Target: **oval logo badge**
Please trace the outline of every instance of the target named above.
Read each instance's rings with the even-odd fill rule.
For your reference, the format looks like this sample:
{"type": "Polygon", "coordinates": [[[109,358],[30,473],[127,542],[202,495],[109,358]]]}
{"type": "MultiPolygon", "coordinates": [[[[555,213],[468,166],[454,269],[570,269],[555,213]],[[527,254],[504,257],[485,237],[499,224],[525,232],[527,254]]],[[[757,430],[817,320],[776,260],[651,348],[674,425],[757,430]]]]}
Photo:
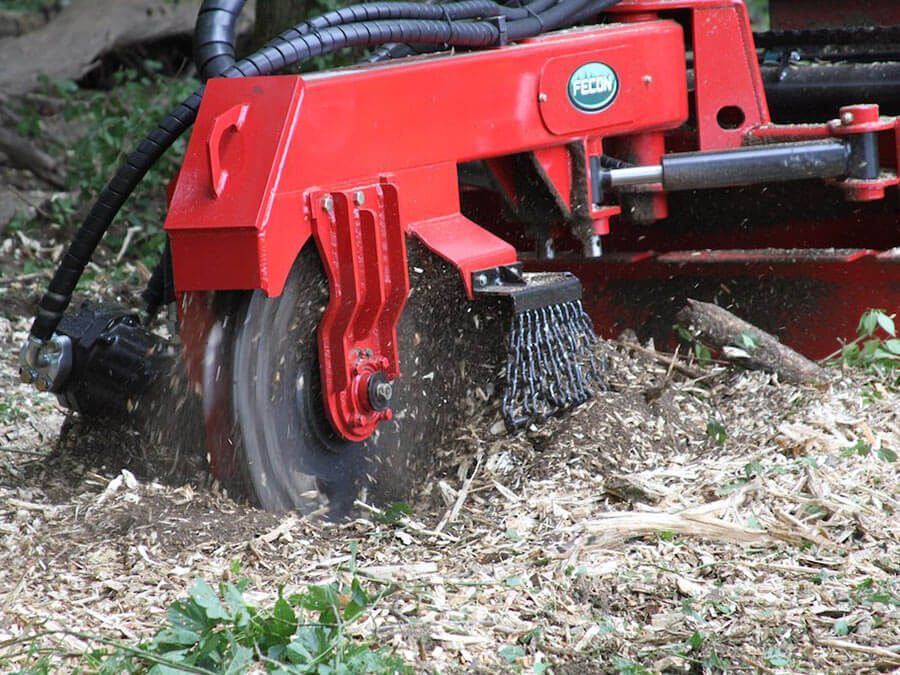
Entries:
{"type": "Polygon", "coordinates": [[[614,70],[606,64],[598,62],[593,62],[582,65],[570,76],[567,88],[569,101],[578,109],[587,113],[596,113],[606,109],[615,101],[619,91],[619,82],[618,77],[614,70]]]}

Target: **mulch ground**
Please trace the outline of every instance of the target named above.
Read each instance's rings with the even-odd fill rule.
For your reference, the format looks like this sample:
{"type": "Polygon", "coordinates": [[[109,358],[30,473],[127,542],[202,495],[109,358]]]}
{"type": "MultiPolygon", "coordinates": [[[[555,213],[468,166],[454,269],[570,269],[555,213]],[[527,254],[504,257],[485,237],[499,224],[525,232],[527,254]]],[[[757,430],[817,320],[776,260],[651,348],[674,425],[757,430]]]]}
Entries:
{"type": "MultiPolygon", "coordinates": [[[[502,432],[492,411],[470,421],[453,443],[436,451],[433,470],[410,500],[413,514],[387,526],[368,504],[348,523],[311,522],[296,514],[269,514],[232,499],[204,475],[202,455],[171,457],[132,432],[96,430],[65,417],[53,400],[16,384],[13,358],[28,323],[5,309],[0,317],[0,343],[5,354],[0,372],[0,642],[62,627],[133,643],[160,629],[168,606],[199,576],[211,582],[226,578],[235,559],[252,582],[251,599],[269,605],[282,583],[288,591],[346,576],[352,546],[357,549],[358,576],[396,588],[354,630],[396,650],[420,671],[529,671],[549,663],[559,673],[651,671],[750,670],[769,672],[886,671],[900,667],[900,486],[896,456],[900,451],[900,392],[878,375],[836,371],[825,387],[789,386],[766,374],[707,367],[694,379],[623,344],[607,343],[610,391],[567,417],[513,438],[502,432]]],[[[21,643],[0,653],[3,668],[24,664],[28,658],[21,643]]],[[[57,637],[60,651],[80,652],[93,646],[75,637],[57,637]]],[[[35,293],[14,283],[0,290],[4,309],[11,293],[35,293]]],[[[60,661],[60,670],[75,668],[76,661],[60,661]]]]}

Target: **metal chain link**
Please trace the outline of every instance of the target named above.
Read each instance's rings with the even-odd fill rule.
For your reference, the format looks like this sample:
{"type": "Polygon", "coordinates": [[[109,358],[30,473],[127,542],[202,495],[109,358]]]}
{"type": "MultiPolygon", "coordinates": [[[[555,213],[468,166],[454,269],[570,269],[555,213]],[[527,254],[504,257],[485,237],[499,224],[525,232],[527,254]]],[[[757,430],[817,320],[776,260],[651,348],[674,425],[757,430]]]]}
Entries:
{"type": "Polygon", "coordinates": [[[601,355],[599,362],[594,350],[598,342],[581,301],[546,306],[515,315],[507,342],[508,358],[506,369],[507,380],[502,405],[504,420],[510,430],[519,429],[566,411],[591,399],[593,390],[607,390],[603,374],[606,369],[606,360],[601,355]]]}

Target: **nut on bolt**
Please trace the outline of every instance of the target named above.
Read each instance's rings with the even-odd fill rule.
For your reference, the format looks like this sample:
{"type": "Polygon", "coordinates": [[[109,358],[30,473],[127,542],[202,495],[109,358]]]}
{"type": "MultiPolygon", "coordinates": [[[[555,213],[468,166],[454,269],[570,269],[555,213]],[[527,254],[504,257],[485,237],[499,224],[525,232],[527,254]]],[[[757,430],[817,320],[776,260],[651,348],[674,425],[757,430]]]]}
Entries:
{"type": "Polygon", "coordinates": [[[387,378],[384,372],[379,371],[372,374],[369,378],[367,385],[368,402],[372,409],[378,412],[384,411],[389,407],[393,393],[392,383],[387,378]]]}

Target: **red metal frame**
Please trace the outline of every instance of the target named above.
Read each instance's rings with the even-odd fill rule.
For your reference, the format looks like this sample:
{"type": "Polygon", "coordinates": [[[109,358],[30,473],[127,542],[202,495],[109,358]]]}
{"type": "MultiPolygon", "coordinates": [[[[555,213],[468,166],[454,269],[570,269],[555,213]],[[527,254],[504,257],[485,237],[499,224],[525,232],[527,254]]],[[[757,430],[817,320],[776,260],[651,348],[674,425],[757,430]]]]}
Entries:
{"type": "MultiPolygon", "coordinates": [[[[280,294],[298,252],[313,235],[329,279],[330,300],[318,335],[325,407],[336,430],[350,440],[364,440],[391,412],[374,410],[367,397],[367,381],[376,371],[393,380],[401,371],[394,332],[408,292],[404,236],[413,236],[458,268],[470,299],[472,271],[516,261],[513,245],[460,213],[458,163],[487,159],[508,199],[517,201],[516,185],[507,156],[531,151],[543,175],[569,209],[571,187],[588,179],[574,173],[569,151],[580,146],[588,156],[618,150],[638,163],[655,163],[666,150],[714,150],[758,143],[879,132],[889,170],[875,181],[842,181],[849,200],[881,199],[900,173],[900,122],[879,116],[876,106],[855,105],[842,111],[841,121],[825,125],[772,126],[746,8],[741,0],[625,0],[614,8],[624,22],[545,36],[502,49],[299,76],[209,81],[171,203],[166,228],[171,238],[176,288],[182,293],[232,289],[260,289],[271,296],[280,294]],[[599,113],[586,113],[569,103],[567,91],[573,71],[593,61],[611,66],[618,76],[619,93],[613,104],[599,113]],[[694,54],[693,129],[687,128],[689,101],[684,51],[689,47],[694,54]],[[692,43],[688,46],[679,20],[690,26],[692,43]]],[[[613,278],[665,279],[692,274],[710,278],[719,272],[760,279],[765,269],[790,277],[799,269],[810,278],[834,278],[833,270],[873,270],[864,278],[896,288],[897,266],[892,256],[867,252],[872,261],[861,263],[853,253],[833,261],[814,254],[787,264],[777,252],[731,254],[723,251],[680,258],[671,250],[660,255],[642,252],[574,266],[584,277],[587,305],[602,322],[613,310],[600,290],[613,278]]],[[[589,208],[594,233],[606,235],[620,206],[608,204],[589,208]]],[[[668,214],[667,195],[652,185],[652,218],[668,214]]],[[[858,311],[861,296],[856,292],[844,313],[858,311]]]]}
{"type": "Polygon", "coordinates": [[[326,409],[336,430],[349,440],[362,441],[371,434],[379,421],[392,419],[392,409],[376,410],[370,403],[368,393],[370,378],[380,371],[392,380],[400,374],[396,332],[397,323],[409,293],[405,239],[399,215],[396,189],[390,184],[377,184],[356,190],[310,194],[310,203],[317,246],[327,274],[330,298],[319,326],[320,365],[326,409]]]}

